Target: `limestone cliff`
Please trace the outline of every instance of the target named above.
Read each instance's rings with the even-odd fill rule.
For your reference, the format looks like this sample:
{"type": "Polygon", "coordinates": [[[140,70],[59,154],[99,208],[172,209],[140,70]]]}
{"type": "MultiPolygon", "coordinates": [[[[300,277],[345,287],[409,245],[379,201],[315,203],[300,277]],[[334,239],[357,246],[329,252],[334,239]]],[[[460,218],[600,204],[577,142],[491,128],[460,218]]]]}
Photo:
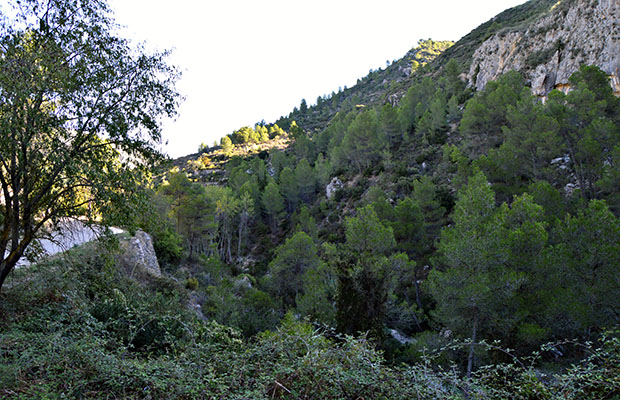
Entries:
{"type": "Polygon", "coordinates": [[[134,236],[128,239],[121,240],[120,244],[121,250],[121,260],[130,277],[136,278],[155,277],[160,277],[161,273],[158,261],[153,247],[153,243],[150,235],[142,231],[138,230],[134,236]]]}
{"type": "Polygon", "coordinates": [[[596,65],[608,74],[616,95],[620,95],[620,0],[561,0],[534,21],[519,27],[500,30],[485,41],[474,52],[472,63],[467,77],[477,90],[483,89],[487,82],[510,70],[522,71],[530,83],[534,94],[544,96],[554,88],[568,90],[568,78],[582,65],[596,65]]]}

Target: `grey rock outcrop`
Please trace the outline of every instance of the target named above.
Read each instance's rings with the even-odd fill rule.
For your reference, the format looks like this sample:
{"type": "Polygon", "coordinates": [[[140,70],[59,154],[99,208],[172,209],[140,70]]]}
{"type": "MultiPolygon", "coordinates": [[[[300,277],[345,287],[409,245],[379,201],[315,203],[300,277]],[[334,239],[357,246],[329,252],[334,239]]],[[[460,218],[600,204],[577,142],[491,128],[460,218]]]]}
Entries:
{"type": "Polygon", "coordinates": [[[470,70],[467,77],[477,90],[482,90],[488,82],[511,70],[522,71],[530,83],[533,94],[543,97],[555,88],[566,91],[570,88],[568,78],[583,65],[596,65],[608,74],[616,95],[620,95],[620,0],[562,0],[557,3],[546,13],[534,22],[522,28],[499,31],[484,42],[474,53],[470,70]]]}
{"type": "Polygon", "coordinates": [[[335,177],[334,177],[326,187],[326,195],[327,199],[332,199],[332,198],[336,192],[337,191],[343,187],[343,183],[342,182],[339,178],[335,177]]]}
{"type": "Polygon", "coordinates": [[[121,260],[131,277],[161,277],[161,272],[150,235],[138,229],[135,235],[127,240],[121,241],[121,260]]]}
{"type": "Polygon", "coordinates": [[[415,340],[409,337],[394,329],[389,329],[389,333],[391,337],[397,341],[402,345],[406,345],[415,342],[415,340]]]}

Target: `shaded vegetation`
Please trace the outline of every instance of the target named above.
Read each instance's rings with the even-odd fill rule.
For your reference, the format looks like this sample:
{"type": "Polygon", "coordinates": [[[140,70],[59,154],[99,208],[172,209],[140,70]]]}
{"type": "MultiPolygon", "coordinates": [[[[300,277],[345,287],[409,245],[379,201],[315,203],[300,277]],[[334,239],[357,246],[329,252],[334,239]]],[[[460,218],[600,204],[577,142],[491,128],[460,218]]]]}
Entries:
{"type": "Polygon", "coordinates": [[[450,48],[451,42],[423,41],[402,60],[380,71],[372,71],[354,87],[301,106],[275,123],[242,128],[222,138],[219,146],[201,146],[198,154],[175,161],[175,165],[142,182],[147,202],[134,214],[140,226],[151,234],[165,277],[136,283],[117,266],[113,250],[92,244],[17,272],[0,301],[0,392],[4,397],[27,398],[334,398],[456,398],[579,399],[620,397],[618,336],[620,273],[620,100],[614,96],[605,74],[596,67],[583,66],[571,76],[571,92],[552,91],[544,103],[531,94],[519,72],[510,72],[475,94],[460,78],[472,49],[488,35],[526,23],[552,6],[548,1],[532,1],[503,13],[450,48]]]}
{"type": "MultiPolygon", "coordinates": [[[[619,395],[618,368],[620,361],[618,332],[605,333],[599,342],[582,346],[569,342],[546,345],[534,355],[479,369],[470,380],[462,379],[455,370],[438,368],[447,354],[457,354],[466,343],[445,343],[443,348],[424,357],[425,361],[407,366],[389,366],[367,338],[335,335],[330,330],[320,329],[287,313],[277,329],[263,333],[248,342],[237,331],[214,322],[202,322],[183,306],[188,292],[168,278],[139,284],[118,273],[113,259],[90,247],[19,273],[0,302],[0,395],[7,399],[74,398],[172,398],[335,399],[355,397],[402,399],[465,398],[465,391],[473,398],[557,398],[578,399],[611,397],[619,395]],[[551,353],[575,347],[585,358],[560,373],[541,373],[539,367],[551,353]]],[[[496,345],[479,343],[479,351],[498,352],[496,345]]]]}

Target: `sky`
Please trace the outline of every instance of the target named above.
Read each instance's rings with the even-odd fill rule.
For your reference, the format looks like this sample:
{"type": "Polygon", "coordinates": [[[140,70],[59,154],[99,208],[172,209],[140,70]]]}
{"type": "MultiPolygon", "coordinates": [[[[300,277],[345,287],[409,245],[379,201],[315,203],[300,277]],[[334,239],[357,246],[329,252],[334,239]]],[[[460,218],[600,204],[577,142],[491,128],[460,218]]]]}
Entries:
{"type": "Polygon", "coordinates": [[[352,0],[319,0],[309,1],[287,0],[108,0],[117,22],[122,25],[121,35],[154,50],[173,49],[169,61],[183,72],[177,87],[185,99],[175,120],[163,120],[164,151],[173,158],[196,152],[201,143],[211,144],[225,135],[243,126],[251,126],[260,121],[273,122],[281,116],[286,115],[305,98],[309,105],[315,103],[317,97],[353,85],[371,69],[384,68],[387,61],[399,59],[421,39],[456,40],[505,9],[521,4],[525,0],[407,0],[358,1],[352,0]]]}

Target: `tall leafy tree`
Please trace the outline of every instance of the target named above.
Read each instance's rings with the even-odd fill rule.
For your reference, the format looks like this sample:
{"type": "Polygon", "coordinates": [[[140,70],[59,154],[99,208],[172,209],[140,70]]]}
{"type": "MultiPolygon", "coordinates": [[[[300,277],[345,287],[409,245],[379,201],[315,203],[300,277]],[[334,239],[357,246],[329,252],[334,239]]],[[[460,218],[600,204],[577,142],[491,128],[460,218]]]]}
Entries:
{"type": "Polygon", "coordinates": [[[318,228],[315,220],[312,216],[308,207],[304,205],[299,212],[297,218],[296,231],[302,231],[309,235],[315,242],[319,243],[318,228]]]}
{"type": "Polygon", "coordinates": [[[467,102],[460,125],[460,130],[467,140],[466,146],[471,156],[476,157],[487,152],[491,148],[496,148],[503,142],[502,127],[507,125],[507,107],[510,105],[514,106],[518,101],[524,85],[523,78],[518,72],[511,71],[501,76],[497,81],[489,82],[483,91],[478,93],[467,102]]]}
{"type": "Polygon", "coordinates": [[[586,209],[580,211],[574,216],[567,216],[552,231],[551,239],[554,244],[550,251],[548,271],[547,277],[556,284],[548,309],[554,311],[547,314],[547,326],[567,336],[589,335],[602,327],[613,326],[620,323],[620,301],[617,294],[620,289],[620,278],[619,274],[620,262],[620,220],[610,212],[604,201],[592,200],[586,209]]]}
{"type": "Polygon", "coordinates": [[[346,157],[356,170],[360,172],[368,168],[380,159],[380,152],[382,145],[379,139],[378,130],[378,122],[375,110],[368,110],[359,114],[347,129],[343,142],[343,147],[346,157]]]}
{"type": "Polygon", "coordinates": [[[401,127],[401,131],[408,133],[412,131],[423,114],[427,111],[434,93],[436,92],[436,85],[429,77],[425,77],[421,82],[411,87],[401,102],[399,108],[399,120],[401,127]]]}
{"type": "Polygon", "coordinates": [[[443,71],[443,75],[441,81],[442,85],[444,89],[445,97],[450,98],[454,96],[456,98],[461,97],[465,89],[466,82],[460,79],[460,67],[458,63],[455,59],[450,59],[446,64],[443,71]]]}
{"type": "Polygon", "coordinates": [[[570,81],[573,89],[566,95],[558,91],[553,91],[549,96],[547,112],[559,122],[559,134],[562,139],[564,151],[568,154],[571,162],[569,166],[576,177],[584,199],[591,199],[600,197],[600,182],[611,166],[617,167],[613,153],[615,148],[620,145],[620,100],[614,96],[605,73],[595,66],[584,66],[570,77],[570,81]]]}
{"type": "Polygon", "coordinates": [[[222,150],[225,154],[229,154],[232,151],[233,147],[232,141],[229,136],[224,136],[223,138],[222,136],[221,143],[222,150]]]}
{"type": "Polygon", "coordinates": [[[106,224],[112,215],[117,223],[128,222],[130,216],[135,214],[136,187],[149,163],[159,156],[155,145],[161,141],[159,116],[174,114],[179,97],[174,87],[178,74],[166,61],[167,52],[148,54],[141,48],[132,47],[128,41],[116,35],[116,28],[104,1],[57,1],[25,0],[20,2],[14,20],[3,18],[0,25],[0,185],[2,193],[0,239],[0,288],[32,240],[45,235],[46,227],[68,217],[83,216],[90,219],[102,215],[106,224]]]}
{"type": "Polygon", "coordinates": [[[364,254],[387,255],[396,245],[392,229],[383,225],[374,210],[371,206],[367,206],[358,210],[358,215],[354,217],[348,217],[345,222],[346,242],[347,249],[358,254],[364,254]]]}
{"type": "Polygon", "coordinates": [[[305,132],[303,132],[295,137],[295,140],[292,147],[293,147],[297,160],[306,159],[311,162],[313,162],[315,157],[315,144],[308,136],[305,132]]]}
{"type": "Polygon", "coordinates": [[[307,113],[308,112],[308,108],[307,103],[305,99],[302,99],[300,105],[299,112],[303,115],[307,113]]]}
{"type": "Polygon", "coordinates": [[[239,201],[239,219],[238,242],[237,255],[240,257],[242,254],[242,250],[243,244],[247,236],[248,229],[249,223],[251,219],[254,214],[254,205],[255,203],[249,193],[243,193],[239,201]]]}
{"type": "Polygon", "coordinates": [[[413,187],[412,198],[416,205],[421,208],[424,220],[425,232],[425,236],[429,239],[431,243],[438,237],[441,226],[445,224],[445,219],[446,209],[441,204],[438,197],[438,188],[429,176],[424,176],[413,182],[413,187]]]}
{"type": "Polygon", "coordinates": [[[272,181],[266,186],[262,196],[262,203],[265,210],[267,214],[272,233],[276,232],[279,219],[285,207],[284,204],[284,200],[281,195],[277,184],[272,181]]]}
{"type": "Polygon", "coordinates": [[[281,171],[286,167],[290,166],[291,162],[284,151],[276,150],[271,152],[271,164],[275,177],[278,178],[281,171]]]}
{"type": "Polygon", "coordinates": [[[304,158],[300,160],[295,169],[295,179],[297,183],[298,190],[300,199],[306,203],[310,203],[314,198],[316,190],[316,178],[313,170],[306,159],[304,158]]]}
{"type": "Polygon", "coordinates": [[[286,201],[288,211],[293,212],[297,206],[299,199],[299,192],[297,180],[295,178],[295,173],[289,167],[285,167],[281,172],[279,177],[280,179],[280,189],[286,201]]]}
{"type": "Polygon", "coordinates": [[[483,156],[475,162],[488,176],[500,200],[506,201],[516,194],[522,193],[529,184],[536,180],[546,180],[561,183],[561,177],[557,173],[557,168],[552,163],[553,159],[564,155],[560,138],[558,134],[559,126],[556,120],[544,113],[544,106],[535,97],[531,95],[528,88],[524,88],[515,106],[508,105],[506,113],[507,124],[502,129],[504,137],[504,141],[499,148],[489,150],[488,156],[483,156]]]}
{"type": "Polygon", "coordinates": [[[390,148],[401,143],[403,137],[398,120],[398,109],[389,104],[385,104],[381,109],[379,114],[380,128],[385,141],[389,146],[390,148]]]}
{"type": "Polygon", "coordinates": [[[492,328],[501,329],[502,321],[509,327],[510,308],[506,305],[511,302],[521,284],[521,278],[518,273],[506,267],[507,252],[503,250],[501,222],[496,209],[494,194],[483,174],[479,172],[469,179],[469,184],[460,192],[453,216],[454,224],[442,231],[439,247],[443,269],[435,268],[429,275],[428,286],[437,303],[435,317],[455,331],[469,336],[472,341],[468,359],[467,374],[471,375],[474,359],[474,345],[480,333],[492,328]]]}
{"type": "Polygon", "coordinates": [[[326,324],[333,326],[335,321],[335,299],[337,287],[337,275],[329,265],[321,262],[317,268],[309,269],[304,273],[303,280],[302,293],[296,296],[296,309],[303,315],[326,324]]]}
{"type": "Polygon", "coordinates": [[[332,166],[329,160],[324,157],[323,154],[319,154],[315,163],[314,168],[314,175],[316,178],[317,183],[320,189],[324,189],[326,185],[330,182],[331,178],[332,170],[332,166]]]}
{"type": "Polygon", "coordinates": [[[375,213],[379,219],[383,224],[388,225],[395,221],[394,210],[386,196],[384,191],[380,187],[376,186],[372,186],[367,192],[365,197],[367,202],[373,209],[375,213]]]}
{"type": "Polygon", "coordinates": [[[370,331],[373,336],[382,337],[382,329],[386,313],[390,280],[389,272],[391,264],[388,256],[396,245],[392,228],[384,226],[379,219],[371,205],[358,209],[357,216],[347,218],[345,222],[345,230],[346,242],[342,250],[339,262],[339,273],[336,320],[339,330],[349,333],[356,333],[362,331],[370,331]]]}
{"type": "Polygon", "coordinates": [[[255,127],[255,130],[257,133],[260,142],[264,142],[269,140],[270,139],[269,132],[268,128],[266,126],[257,124],[255,127]]]}
{"type": "Polygon", "coordinates": [[[230,263],[232,260],[232,244],[236,220],[239,210],[239,201],[233,194],[229,188],[225,188],[220,198],[216,200],[216,219],[218,226],[218,247],[220,258],[225,262],[230,263]]]}
{"type": "Polygon", "coordinates": [[[427,250],[428,244],[425,231],[424,218],[421,207],[408,197],[400,200],[394,208],[394,220],[391,224],[397,244],[397,248],[412,257],[418,257],[424,254],[427,250]]]}
{"type": "MultiPolygon", "coordinates": [[[[544,315],[548,311],[541,307],[543,300],[552,288],[549,277],[550,271],[543,267],[548,237],[543,208],[534,201],[533,197],[526,193],[514,198],[509,207],[506,202],[499,208],[497,218],[500,225],[501,250],[504,256],[504,264],[499,267],[504,268],[519,277],[521,284],[514,296],[515,304],[507,303],[506,309],[517,309],[514,315],[502,316],[506,322],[513,324],[498,333],[504,333],[511,329],[516,329],[516,334],[510,334],[522,343],[539,344],[543,337],[543,331],[538,323],[540,315],[544,315]]],[[[497,324],[501,330],[502,324],[497,324]]]]}
{"type": "Polygon", "coordinates": [[[298,231],[276,250],[276,256],[270,264],[269,268],[271,275],[271,281],[273,289],[284,301],[288,305],[294,305],[297,297],[303,294],[303,278],[305,273],[311,270],[316,270],[320,262],[318,255],[316,246],[312,238],[302,231],[298,231]]]}
{"type": "Polygon", "coordinates": [[[168,182],[160,187],[160,192],[167,198],[170,205],[170,214],[176,226],[176,231],[185,239],[190,259],[198,253],[210,254],[212,244],[215,240],[217,232],[215,221],[215,204],[202,185],[190,182],[185,173],[178,172],[169,174],[168,182]]]}
{"type": "Polygon", "coordinates": [[[421,135],[425,142],[431,144],[440,144],[444,142],[446,137],[445,133],[447,129],[446,112],[447,105],[443,93],[439,91],[435,93],[428,109],[422,115],[416,128],[416,132],[421,135]]]}

